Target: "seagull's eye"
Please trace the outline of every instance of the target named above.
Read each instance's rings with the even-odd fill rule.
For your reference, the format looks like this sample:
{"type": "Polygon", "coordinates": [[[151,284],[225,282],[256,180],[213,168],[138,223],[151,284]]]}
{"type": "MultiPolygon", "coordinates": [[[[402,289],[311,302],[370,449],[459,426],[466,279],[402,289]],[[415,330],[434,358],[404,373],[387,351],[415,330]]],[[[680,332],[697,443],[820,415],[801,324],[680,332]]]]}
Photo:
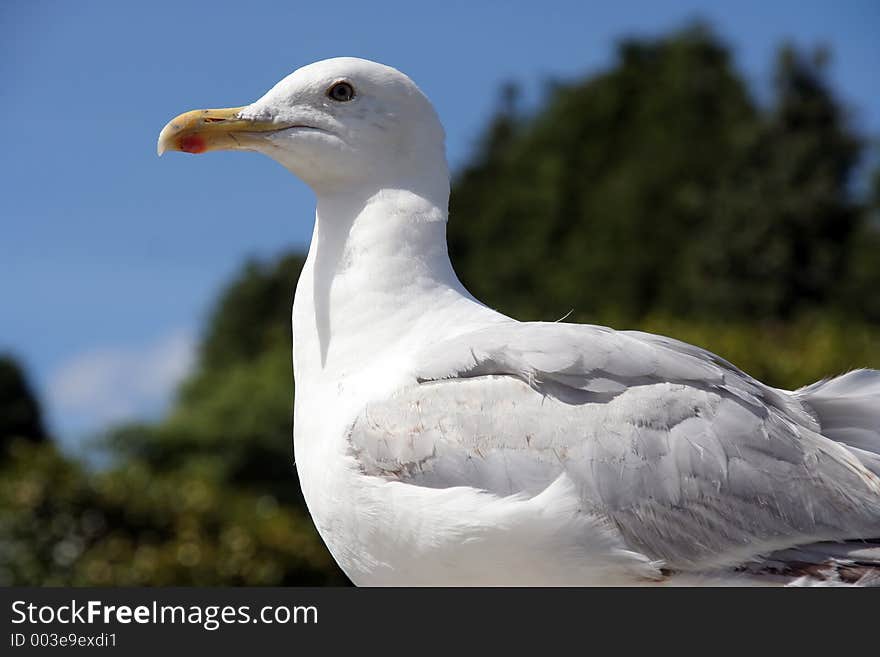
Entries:
{"type": "Polygon", "coordinates": [[[352,100],[355,95],[352,85],[346,82],[339,82],[330,87],[327,93],[328,97],[339,102],[346,102],[352,100]]]}

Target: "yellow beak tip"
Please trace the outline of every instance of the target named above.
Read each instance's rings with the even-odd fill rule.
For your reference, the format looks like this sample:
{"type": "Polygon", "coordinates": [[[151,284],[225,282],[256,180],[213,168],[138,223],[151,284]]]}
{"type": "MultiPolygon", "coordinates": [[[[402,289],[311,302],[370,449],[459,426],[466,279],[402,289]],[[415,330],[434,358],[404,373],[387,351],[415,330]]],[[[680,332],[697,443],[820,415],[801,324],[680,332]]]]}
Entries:
{"type": "Polygon", "coordinates": [[[179,115],[166,124],[160,133],[157,144],[157,153],[160,157],[165,151],[177,151],[198,154],[214,150],[242,150],[242,142],[246,137],[235,135],[241,133],[272,131],[279,129],[279,125],[271,121],[256,121],[252,119],[241,119],[240,114],[245,107],[232,107],[234,108],[194,110],[179,115]]]}

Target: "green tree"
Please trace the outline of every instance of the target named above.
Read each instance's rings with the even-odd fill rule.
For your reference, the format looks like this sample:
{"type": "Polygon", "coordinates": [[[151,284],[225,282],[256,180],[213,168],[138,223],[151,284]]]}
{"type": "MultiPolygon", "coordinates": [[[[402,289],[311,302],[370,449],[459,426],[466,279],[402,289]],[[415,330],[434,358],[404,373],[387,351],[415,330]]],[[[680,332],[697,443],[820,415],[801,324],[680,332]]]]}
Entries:
{"type": "Polygon", "coordinates": [[[295,286],[305,260],[300,254],[291,253],[270,264],[253,261],[246,263],[243,270],[224,292],[216,305],[208,323],[207,330],[201,345],[200,369],[204,371],[221,369],[226,366],[248,362],[278,344],[290,342],[291,328],[291,311],[295,286]]]}
{"type": "Polygon", "coordinates": [[[862,145],[824,79],[821,57],[806,57],[787,47],[779,57],[775,97],[767,108],[757,105],[731,63],[728,51],[708,29],[697,26],[658,41],[625,41],[619,47],[617,64],[605,73],[571,84],[557,85],[540,109],[531,116],[514,115],[506,106],[491,124],[479,153],[454,182],[449,233],[451,255],[465,283],[478,297],[521,318],[555,319],[574,308],[577,318],[613,322],[632,321],[657,312],[689,317],[783,318],[830,303],[840,295],[841,281],[849,275],[854,235],[858,235],[866,212],[850,199],[849,188],[862,145]]]}
{"type": "Polygon", "coordinates": [[[0,454],[4,453],[11,440],[18,438],[39,443],[47,439],[38,402],[30,387],[21,368],[10,355],[0,355],[0,454]]]}
{"type": "Polygon", "coordinates": [[[864,221],[866,209],[851,201],[849,187],[863,145],[847,126],[841,106],[833,96],[822,72],[828,55],[820,49],[809,57],[786,46],[779,54],[776,73],[776,97],[773,105],[764,113],[750,141],[737,154],[730,171],[713,195],[703,232],[694,242],[689,295],[715,316],[789,317],[801,311],[835,303],[841,292],[841,281],[854,272],[849,268],[854,239],[864,221]]]}
{"type": "Polygon", "coordinates": [[[281,501],[303,506],[294,468],[292,451],[293,379],[291,359],[291,309],[294,288],[303,263],[302,257],[292,254],[270,263],[249,262],[217,301],[206,328],[196,369],[180,389],[178,397],[167,417],[160,423],[152,425],[130,425],[115,429],[107,438],[113,455],[145,459],[156,470],[167,471],[193,459],[205,464],[210,463],[221,480],[256,491],[269,491],[281,501]]]}
{"type": "Polygon", "coordinates": [[[10,457],[0,465],[0,585],[291,585],[340,583],[344,581],[303,512],[278,502],[270,493],[248,493],[217,478],[215,473],[193,461],[175,470],[157,471],[141,460],[129,459],[106,471],[93,472],[59,454],[50,444],[36,445],[18,440],[10,445],[10,457]]]}
{"type": "Polygon", "coordinates": [[[848,275],[841,283],[841,305],[845,313],[852,316],[862,314],[876,322],[880,322],[880,168],[873,175],[866,221],[855,231],[852,241],[852,251],[849,256],[848,275]]]}
{"type": "MultiPolygon", "coordinates": [[[[330,557],[306,513],[293,468],[292,449],[293,378],[291,368],[290,301],[303,259],[291,255],[270,264],[249,263],[219,299],[206,329],[196,370],[182,387],[168,417],[155,424],[135,424],[114,428],[102,441],[112,465],[98,472],[61,455],[51,443],[34,446],[23,440],[10,440],[7,461],[0,463],[0,584],[183,585],[268,585],[341,584],[348,581],[330,557]]],[[[13,362],[7,368],[24,380],[13,362]]],[[[34,401],[32,417],[40,417],[34,401]]]]}

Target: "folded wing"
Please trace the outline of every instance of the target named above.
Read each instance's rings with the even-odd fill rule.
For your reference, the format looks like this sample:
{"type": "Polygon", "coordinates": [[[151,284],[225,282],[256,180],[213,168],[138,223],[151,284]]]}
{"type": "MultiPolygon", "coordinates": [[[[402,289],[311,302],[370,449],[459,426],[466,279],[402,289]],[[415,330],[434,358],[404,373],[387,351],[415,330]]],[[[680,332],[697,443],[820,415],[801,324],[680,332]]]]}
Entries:
{"type": "Polygon", "coordinates": [[[427,487],[469,486],[499,495],[535,496],[564,472],[578,486],[584,512],[610,519],[631,547],[673,569],[689,570],[736,565],[772,551],[810,543],[880,536],[880,482],[847,447],[824,436],[814,416],[792,394],[765,386],[709,352],[659,336],[580,325],[512,322],[465,335],[437,345],[423,353],[414,383],[394,396],[366,407],[350,429],[351,447],[365,473],[427,487]]]}

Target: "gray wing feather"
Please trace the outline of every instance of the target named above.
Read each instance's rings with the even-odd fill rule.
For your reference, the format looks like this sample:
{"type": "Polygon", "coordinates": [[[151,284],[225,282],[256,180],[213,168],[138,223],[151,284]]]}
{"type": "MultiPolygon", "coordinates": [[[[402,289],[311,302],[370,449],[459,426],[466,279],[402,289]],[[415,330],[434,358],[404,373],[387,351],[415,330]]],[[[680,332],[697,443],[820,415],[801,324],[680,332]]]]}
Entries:
{"type": "Polygon", "coordinates": [[[658,336],[581,325],[511,323],[468,334],[429,349],[419,360],[418,382],[388,399],[368,406],[351,427],[350,445],[366,473],[431,487],[472,486],[501,495],[536,495],[564,471],[578,484],[585,510],[609,518],[633,547],[677,570],[737,564],[766,552],[819,541],[880,536],[880,481],[845,447],[820,435],[814,419],[790,394],[764,386],[708,351],[658,336]]]}

